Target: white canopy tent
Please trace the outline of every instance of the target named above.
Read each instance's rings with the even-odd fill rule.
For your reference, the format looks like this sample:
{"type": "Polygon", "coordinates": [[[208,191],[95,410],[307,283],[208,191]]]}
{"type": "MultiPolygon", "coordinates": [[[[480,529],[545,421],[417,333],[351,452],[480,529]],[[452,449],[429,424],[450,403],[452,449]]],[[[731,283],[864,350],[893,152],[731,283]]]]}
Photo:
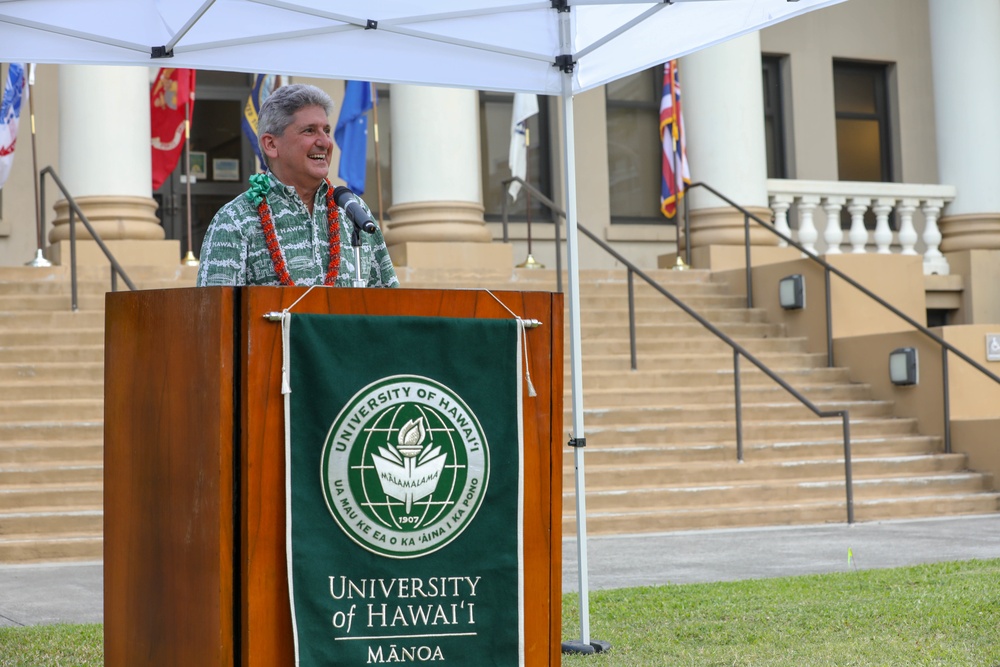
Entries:
{"type": "MultiPolygon", "coordinates": [[[[573,422],[572,439],[584,441],[579,298],[573,96],[644,69],[842,0],[666,0],[659,2],[627,0],[0,0],[0,62],[165,66],[456,87],[550,95],[562,98],[567,254],[573,422]]],[[[581,631],[580,648],[591,646],[589,626],[583,448],[575,448],[581,631]]]]}

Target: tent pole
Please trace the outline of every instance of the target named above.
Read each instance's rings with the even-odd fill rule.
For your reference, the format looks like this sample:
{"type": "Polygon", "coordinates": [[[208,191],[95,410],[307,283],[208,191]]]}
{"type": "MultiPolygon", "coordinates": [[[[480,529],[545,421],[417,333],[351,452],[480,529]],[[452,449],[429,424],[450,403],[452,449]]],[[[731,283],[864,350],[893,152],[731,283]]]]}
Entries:
{"type": "MultiPolygon", "coordinates": [[[[580,311],[575,149],[574,105],[572,90],[572,67],[562,75],[562,136],[565,162],[563,171],[565,182],[567,263],[570,328],[571,386],[573,426],[570,443],[574,453],[580,631],[580,640],[563,642],[562,651],[569,653],[593,653],[607,650],[610,646],[607,642],[593,641],[590,635],[588,568],[587,545],[584,449],[586,443],[583,418],[582,353],[580,311]]],[[[559,12],[562,53],[571,53],[570,12],[559,12]]]]}

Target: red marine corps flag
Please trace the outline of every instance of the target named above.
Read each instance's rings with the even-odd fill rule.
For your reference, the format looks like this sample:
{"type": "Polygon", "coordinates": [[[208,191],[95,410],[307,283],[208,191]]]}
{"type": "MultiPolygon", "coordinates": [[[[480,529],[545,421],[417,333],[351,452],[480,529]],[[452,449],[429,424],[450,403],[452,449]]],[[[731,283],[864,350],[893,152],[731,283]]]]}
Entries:
{"type": "Polygon", "coordinates": [[[175,168],[183,148],[186,135],[186,125],[194,99],[195,79],[195,70],[187,69],[161,68],[151,91],[152,188],[156,190],[165,182],[175,168]]]}

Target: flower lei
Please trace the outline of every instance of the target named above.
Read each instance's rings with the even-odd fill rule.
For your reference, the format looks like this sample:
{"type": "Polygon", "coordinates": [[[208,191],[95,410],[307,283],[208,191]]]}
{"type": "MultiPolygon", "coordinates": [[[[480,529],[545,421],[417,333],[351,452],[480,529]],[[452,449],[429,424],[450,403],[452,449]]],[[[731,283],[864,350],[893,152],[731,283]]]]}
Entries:
{"type": "MultiPolygon", "coordinates": [[[[261,222],[267,248],[280,284],[284,286],[295,286],[287,268],[284,255],[280,247],[268,202],[266,196],[270,188],[270,181],[267,174],[255,174],[249,178],[251,187],[245,195],[256,206],[261,222]]],[[[329,261],[323,285],[333,286],[339,273],[340,261],[340,236],[339,209],[334,199],[334,189],[326,178],[328,189],[326,196],[327,217],[329,241],[329,261]]]]}

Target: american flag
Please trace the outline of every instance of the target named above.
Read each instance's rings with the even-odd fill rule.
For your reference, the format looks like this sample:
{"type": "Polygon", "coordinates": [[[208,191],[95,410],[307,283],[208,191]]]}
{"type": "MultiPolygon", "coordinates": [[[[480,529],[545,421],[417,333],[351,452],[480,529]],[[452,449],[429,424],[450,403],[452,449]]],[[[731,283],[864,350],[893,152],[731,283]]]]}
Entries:
{"type": "Polygon", "coordinates": [[[681,99],[677,60],[672,60],[664,66],[663,92],[660,109],[660,136],[662,148],[661,211],[668,219],[675,216],[679,200],[683,195],[683,184],[690,184],[690,174],[686,155],[684,125],[681,109],[681,99]]]}

